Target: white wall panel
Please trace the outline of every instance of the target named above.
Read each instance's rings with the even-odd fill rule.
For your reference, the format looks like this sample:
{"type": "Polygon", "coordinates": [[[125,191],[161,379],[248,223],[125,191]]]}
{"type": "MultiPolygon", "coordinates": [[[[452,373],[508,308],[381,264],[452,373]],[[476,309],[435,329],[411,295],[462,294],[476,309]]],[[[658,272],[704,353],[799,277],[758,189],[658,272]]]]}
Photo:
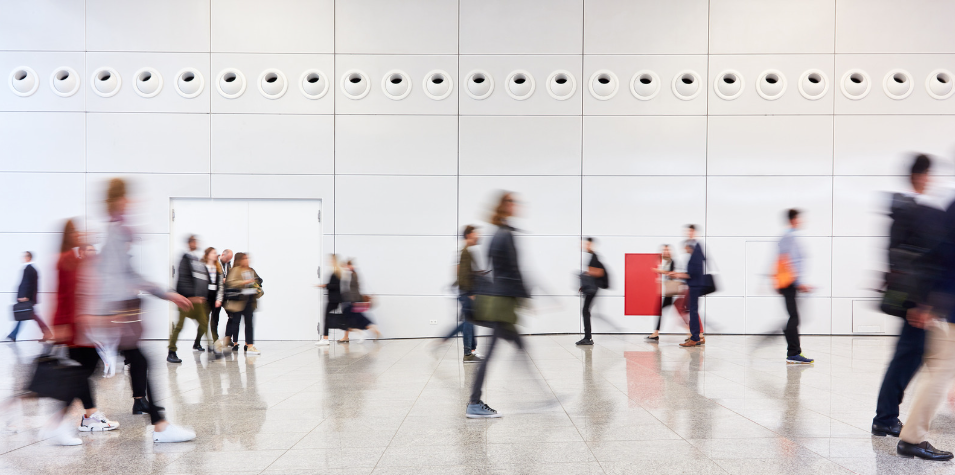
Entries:
{"type": "Polygon", "coordinates": [[[129,2],[122,0],[87,0],[86,5],[86,39],[88,51],[208,52],[210,44],[210,0],[170,0],[162,2],[129,2]]]}
{"type": "Polygon", "coordinates": [[[170,215],[170,198],[176,197],[187,198],[203,198],[210,197],[210,174],[164,174],[154,173],[132,174],[102,173],[86,173],[86,213],[89,218],[89,227],[95,231],[103,231],[108,220],[105,209],[104,201],[109,180],[117,176],[126,180],[127,194],[131,201],[127,217],[138,233],[165,234],[169,233],[170,215]]]}
{"type": "MultiPolygon", "coordinates": [[[[582,256],[579,237],[573,236],[536,236],[517,234],[516,245],[520,260],[522,275],[528,290],[532,295],[567,296],[578,296],[579,276],[582,256]]],[[[487,248],[490,244],[490,238],[485,238],[479,267],[483,269],[488,268],[486,254],[487,248]]]]}
{"type": "Polygon", "coordinates": [[[831,114],[833,110],[833,97],[839,93],[838,79],[833,72],[833,55],[811,54],[780,54],[778,55],[710,55],[709,60],[709,76],[706,83],[709,100],[709,114],[714,115],[747,114],[763,115],[768,114],[831,114]],[[802,75],[810,69],[823,71],[828,79],[829,88],[825,95],[816,100],[808,100],[799,91],[798,84],[802,75]],[[714,83],[726,70],[733,70],[743,77],[744,89],[740,96],[732,100],[724,100],[717,95],[714,88],[714,83]],[[778,70],[785,78],[786,89],[778,99],[772,100],[764,99],[757,91],[760,75],[769,70],[778,70]]]}
{"type": "Polygon", "coordinates": [[[461,56],[459,58],[459,77],[461,83],[458,95],[460,103],[460,114],[465,115],[581,115],[581,96],[586,93],[586,83],[581,74],[581,56],[558,55],[536,56],[519,55],[485,56],[461,56]],[[567,100],[556,100],[549,95],[546,88],[547,79],[554,72],[559,70],[569,71],[575,78],[577,83],[576,93],[567,100]],[[507,92],[507,79],[514,71],[526,71],[534,78],[535,90],[531,96],[523,100],[514,100],[507,92]],[[488,97],[482,100],[473,99],[463,90],[467,85],[469,74],[478,70],[483,71],[493,77],[493,90],[488,97]]]}
{"type": "Polygon", "coordinates": [[[949,19],[955,17],[955,4],[942,0],[915,0],[907,2],[898,2],[891,0],[837,0],[836,5],[836,53],[922,53],[955,52],[955,31],[951,30],[949,19]]]}
{"type": "Polygon", "coordinates": [[[706,157],[706,171],[711,175],[828,175],[832,174],[833,138],[833,117],[829,116],[796,115],[792,116],[767,116],[711,117],[707,120],[708,130],[706,137],[707,150],[706,157]]]}
{"type": "Polygon", "coordinates": [[[584,177],[582,197],[583,209],[583,233],[590,235],[671,236],[682,231],[685,225],[693,223],[699,225],[703,224],[706,206],[706,186],[704,177],[584,177]],[[647,203],[657,203],[656,207],[647,203]]]}
{"type": "Polygon", "coordinates": [[[581,169],[581,154],[582,122],[580,117],[461,117],[460,122],[460,174],[465,175],[572,175],[579,174],[581,169]]]}
{"type": "Polygon", "coordinates": [[[362,292],[372,295],[439,296],[452,294],[451,284],[455,281],[455,267],[457,260],[457,238],[453,236],[365,236],[339,235],[336,239],[336,251],[341,258],[348,259],[354,258],[361,277],[362,292]],[[396,259],[406,264],[396,266],[396,259]]]}
{"type": "Polygon", "coordinates": [[[35,0],[27,2],[16,0],[2,0],[0,4],[0,44],[0,50],[63,51],[85,51],[85,2],[65,2],[57,0],[35,0]]]}
{"type": "Polygon", "coordinates": [[[847,177],[833,177],[833,235],[838,236],[887,236],[891,222],[888,216],[891,200],[891,193],[911,191],[908,180],[902,177],[879,176],[871,177],[847,177]]]}
{"type": "Polygon", "coordinates": [[[517,2],[506,0],[460,0],[460,54],[582,54],[584,0],[528,0],[517,2]]]}
{"type": "Polygon", "coordinates": [[[835,0],[813,0],[797,2],[778,0],[751,2],[744,0],[714,0],[710,2],[709,21],[709,50],[711,54],[770,53],[832,53],[835,33],[835,0]]]}
{"type": "Polygon", "coordinates": [[[535,177],[531,176],[515,177],[463,177],[459,178],[458,193],[458,225],[474,224],[481,227],[481,233],[493,234],[494,230],[488,221],[504,189],[514,193],[519,204],[518,215],[510,220],[512,225],[522,232],[532,235],[567,235],[580,236],[580,191],[581,181],[579,177],[535,177]]]}
{"type": "Polygon", "coordinates": [[[589,175],[704,175],[707,170],[707,117],[636,117],[586,116],[584,120],[583,158],[583,173],[589,175]]]}
{"type": "Polygon", "coordinates": [[[196,53],[86,53],[86,62],[90,77],[84,77],[84,85],[89,88],[92,75],[100,68],[107,67],[112,68],[121,76],[121,86],[118,92],[110,97],[102,97],[90,90],[87,94],[87,110],[101,112],[175,112],[208,113],[210,109],[210,94],[215,93],[214,77],[210,75],[209,55],[196,53]],[[204,86],[200,94],[193,98],[186,98],[177,92],[176,87],[179,72],[186,68],[195,69],[203,76],[204,86]],[[143,98],[136,90],[137,72],[146,67],[156,69],[161,74],[162,88],[155,97],[143,98]]]}
{"type": "MultiPolygon", "coordinates": [[[[518,323],[518,330],[524,334],[573,333],[581,332],[582,326],[580,313],[581,301],[580,297],[574,296],[549,296],[547,297],[534,297],[520,316],[518,323]]],[[[604,311],[602,303],[595,301],[592,310],[592,314],[599,315],[604,311]]],[[[483,343],[479,343],[479,352],[481,347],[483,343]]],[[[599,322],[599,316],[595,319],[599,322]]]]}
{"type": "Polygon", "coordinates": [[[89,113],[87,117],[88,148],[87,163],[89,172],[160,173],[208,173],[210,169],[209,147],[210,143],[210,116],[203,114],[130,114],[89,113]]]}
{"type": "MultiPolygon", "coordinates": [[[[747,248],[749,240],[771,242],[770,238],[718,237],[707,237],[703,244],[704,254],[707,258],[707,272],[714,274],[718,288],[718,292],[712,295],[716,297],[743,297],[747,295],[747,248]]],[[[672,251],[680,257],[677,263],[685,268],[688,258],[683,245],[686,236],[675,242],[672,251]]]]}
{"type": "Polygon", "coordinates": [[[337,114],[456,114],[458,109],[456,99],[460,86],[456,73],[457,61],[456,56],[414,56],[344,55],[338,54],[336,58],[336,76],[332,80],[335,90],[337,114]],[[436,70],[444,71],[451,78],[453,88],[449,96],[441,100],[433,100],[424,93],[424,80],[429,73],[436,70]],[[399,100],[392,99],[386,96],[382,88],[382,82],[386,75],[395,70],[404,71],[410,80],[411,90],[407,96],[399,100]],[[353,70],[362,71],[367,77],[369,82],[367,95],[361,99],[350,99],[342,92],[341,83],[344,75],[353,70]]]}
{"type": "Polygon", "coordinates": [[[396,2],[385,0],[337,0],[335,4],[335,48],[338,53],[395,54],[456,54],[458,50],[458,2],[454,0],[423,0],[396,2]]]}
{"type": "MultiPolygon", "coordinates": [[[[55,223],[59,232],[31,233],[16,232],[12,233],[0,233],[0,245],[6,251],[0,254],[0,269],[4,269],[0,276],[0,292],[13,292],[11,302],[17,298],[15,294],[21,281],[23,272],[22,266],[24,252],[29,251],[32,255],[32,264],[37,271],[39,289],[41,293],[57,291],[57,273],[56,268],[62,236],[62,228],[67,218],[55,223]]],[[[6,306],[7,301],[0,299],[0,305],[6,306]]],[[[82,226],[81,220],[77,225],[82,226]]]]}
{"type": "Polygon", "coordinates": [[[579,89],[584,95],[584,113],[588,115],[705,115],[707,110],[706,78],[707,60],[705,55],[642,55],[622,56],[584,55],[584,75],[578,78],[579,89]],[[595,72],[609,69],[617,78],[619,86],[615,95],[607,100],[597,100],[589,90],[590,81],[595,72]],[[642,71],[652,71],[660,78],[659,91],[651,100],[638,100],[631,91],[630,85],[634,75],[642,71]],[[672,88],[674,77],[688,70],[695,72],[700,78],[698,83],[701,90],[693,99],[683,100],[674,95],[672,88]]]}
{"type": "MultiPolygon", "coordinates": [[[[955,116],[935,115],[839,115],[834,117],[834,164],[833,173],[837,175],[908,175],[915,152],[944,157],[950,156],[955,146],[955,139],[951,133],[955,128],[955,116]]],[[[955,169],[951,160],[944,158],[934,161],[931,172],[935,175],[952,175],[955,169]]]]}
{"type": "Polygon", "coordinates": [[[832,267],[833,297],[870,298],[882,298],[876,291],[881,288],[884,283],[884,273],[888,271],[887,255],[888,237],[833,237],[832,267]]]}
{"type": "Polygon", "coordinates": [[[211,57],[212,71],[208,84],[212,94],[211,105],[213,113],[265,113],[308,114],[331,114],[334,110],[334,97],[332,87],[336,87],[333,55],[305,54],[241,54],[213,53],[211,57]],[[238,69],[244,75],[246,83],[245,92],[237,98],[229,99],[221,95],[216,89],[219,73],[228,68],[238,69]],[[267,69],[279,69],[284,75],[288,83],[288,87],[284,95],[277,99],[269,99],[259,92],[259,77],[267,69]],[[300,87],[305,71],[316,69],[324,74],[329,82],[329,90],[322,98],[313,100],[306,97],[300,87]]]}
{"type": "Polygon", "coordinates": [[[38,113],[0,113],[0,142],[5,148],[4,154],[10,159],[0,160],[0,171],[66,172],[84,172],[86,168],[85,158],[86,146],[86,118],[84,113],[38,113]],[[37,134],[44,129],[50,134],[37,134]],[[51,135],[56,139],[50,140],[51,135]]]}
{"type": "Polygon", "coordinates": [[[803,236],[829,236],[832,229],[832,214],[831,205],[833,198],[832,178],[827,177],[710,177],[707,181],[707,236],[779,236],[788,226],[785,217],[785,211],[790,208],[799,208],[803,213],[803,236]]]}
{"type": "MultiPolygon", "coordinates": [[[[781,334],[788,318],[782,296],[774,297],[752,297],[746,299],[746,334],[781,334]]],[[[799,297],[797,301],[800,318],[800,334],[827,334],[831,333],[832,321],[831,308],[829,299],[807,297],[799,297]]]]}
{"type": "MultiPolygon", "coordinates": [[[[211,198],[237,198],[260,199],[266,198],[277,199],[322,199],[322,215],[323,235],[328,236],[333,236],[335,231],[335,180],[333,175],[262,175],[240,174],[211,174],[211,198]]],[[[330,246],[325,252],[331,252],[330,246]]]]}
{"type": "Polygon", "coordinates": [[[211,49],[215,52],[258,53],[334,53],[335,0],[274,0],[267,2],[251,0],[211,0],[211,49]]]}
{"type": "Polygon", "coordinates": [[[951,70],[955,59],[955,55],[920,54],[916,55],[894,54],[877,55],[871,54],[841,54],[836,56],[836,83],[835,114],[955,114],[955,100],[938,100],[930,97],[926,89],[926,78],[934,71],[941,68],[951,70]],[[865,71],[870,78],[871,88],[864,98],[857,100],[848,99],[838,88],[840,79],[849,71],[857,69],[865,71]],[[911,76],[912,91],[906,98],[898,100],[889,97],[883,89],[883,82],[886,75],[896,69],[906,70],[911,76]]]}
{"type": "MultiPolygon", "coordinates": [[[[709,333],[746,334],[746,313],[745,309],[746,299],[739,297],[724,297],[721,292],[713,296],[705,297],[706,311],[703,316],[704,320],[704,332],[709,333]]],[[[678,325],[684,323],[677,318],[670,317],[671,325],[686,333],[683,326],[678,325]]],[[[675,312],[670,315],[676,316],[675,312]]]]}
{"type": "Polygon", "coordinates": [[[211,140],[212,172],[231,174],[243,173],[262,174],[332,174],[334,170],[334,120],[333,116],[311,115],[215,114],[212,118],[211,140]]]}
{"type": "Polygon", "coordinates": [[[3,81],[0,87],[0,111],[84,111],[86,94],[89,83],[85,68],[84,53],[38,52],[0,52],[0,77],[3,81]],[[50,77],[59,67],[70,67],[79,75],[80,87],[71,97],[61,97],[56,95],[50,85],[50,77]],[[14,70],[22,66],[29,67],[35,71],[39,83],[35,93],[26,97],[17,96],[11,91],[9,79],[14,70]]]}
{"type": "Polygon", "coordinates": [[[707,54],[708,9],[706,0],[677,0],[661,2],[653,0],[635,0],[624,2],[613,0],[586,0],[584,4],[584,54],[707,54]]]}
{"type": "Polygon", "coordinates": [[[423,175],[453,175],[457,174],[458,118],[453,116],[427,116],[423,115],[409,116],[385,115],[340,115],[335,117],[334,132],[335,173],[342,174],[423,175]]]}
{"type": "Polygon", "coordinates": [[[63,219],[84,215],[85,176],[80,173],[1,173],[0,178],[0,202],[7,203],[0,225],[0,232],[62,232],[63,219]]]}
{"type": "Polygon", "coordinates": [[[375,297],[375,306],[365,315],[375,324],[382,333],[384,338],[404,338],[443,337],[453,328],[457,325],[457,300],[447,296],[411,296],[383,295],[375,297]],[[431,325],[430,320],[437,320],[437,324],[431,325]]]}
{"type": "Polygon", "coordinates": [[[456,181],[454,177],[353,176],[336,176],[337,233],[344,234],[404,235],[455,235],[456,211],[455,207],[456,181]]]}

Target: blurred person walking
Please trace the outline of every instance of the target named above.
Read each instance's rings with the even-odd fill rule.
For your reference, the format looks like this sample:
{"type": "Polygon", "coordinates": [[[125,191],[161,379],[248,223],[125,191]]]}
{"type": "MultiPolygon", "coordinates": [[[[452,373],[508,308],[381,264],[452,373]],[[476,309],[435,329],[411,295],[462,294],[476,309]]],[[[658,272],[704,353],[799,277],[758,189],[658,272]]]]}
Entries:
{"type": "Polygon", "coordinates": [[[348,278],[347,289],[343,294],[343,311],[345,331],[344,337],[338,341],[342,343],[346,343],[350,341],[349,334],[352,331],[362,331],[367,330],[375,333],[376,338],[381,338],[381,333],[373,323],[364,313],[370,308],[371,298],[361,293],[359,276],[354,265],[354,260],[350,259],[346,263],[345,267],[348,272],[348,278]]]}
{"type": "Polygon", "coordinates": [[[702,327],[699,312],[699,298],[703,295],[706,284],[705,271],[705,256],[701,246],[696,240],[696,226],[691,224],[687,226],[687,234],[688,238],[685,242],[684,249],[690,255],[685,273],[672,273],[672,277],[684,279],[688,288],[686,300],[686,305],[689,315],[690,336],[685,342],[680,344],[681,347],[692,347],[705,345],[705,337],[701,337],[702,327]]]}
{"type": "Polygon", "coordinates": [[[264,294],[261,288],[261,280],[255,271],[250,267],[248,254],[240,252],[235,255],[235,266],[228,275],[225,284],[227,289],[234,289],[239,297],[226,303],[226,309],[231,313],[226,332],[233,344],[233,351],[239,351],[237,342],[240,320],[244,320],[245,328],[244,350],[246,354],[252,356],[262,354],[254,345],[254,321],[253,317],[257,302],[264,294]]]}
{"type": "Polygon", "coordinates": [[[17,305],[14,313],[16,321],[12,330],[7,338],[12,341],[16,342],[22,321],[32,320],[36,322],[42,333],[41,341],[52,339],[52,334],[50,330],[36,313],[36,305],[38,301],[38,273],[32,263],[33,254],[27,250],[23,255],[23,264],[21,268],[21,278],[17,293],[17,305]]]}
{"type": "Polygon", "coordinates": [[[796,209],[791,209],[786,212],[790,228],[779,241],[776,278],[776,288],[783,297],[789,318],[783,332],[787,342],[787,364],[812,364],[814,360],[803,355],[800,343],[799,332],[799,318],[796,298],[798,292],[808,293],[812,290],[804,281],[803,253],[796,239],[796,234],[801,224],[800,212],[796,209]]]}
{"type": "Polygon", "coordinates": [[[183,442],[195,439],[195,433],[188,429],[169,423],[161,412],[162,408],[147,400],[147,394],[153,396],[152,386],[149,381],[148,361],[138,345],[142,333],[140,291],[145,291],[159,298],[173,302],[182,310],[190,310],[193,305],[186,297],[174,292],[167,292],[157,285],[146,280],[133,269],[129,251],[135,235],[125,221],[128,202],[126,184],[122,179],[116,178],[109,181],[106,203],[110,219],[105,242],[97,258],[95,290],[98,294],[95,299],[87,299],[88,308],[82,314],[105,316],[100,319],[109,321],[118,335],[120,348],[129,362],[134,401],[133,414],[148,413],[153,427],[153,441],[157,443],[183,442]]]}
{"type": "MultiPolygon", "coordinates": [[[[187,318],[195,320],[198,326],[197,334],[205,335],[208,341],[208,314],[206,303],[210,281],[205,265],[196,255],[198,244],[196,236],[190,236],[187,240],[188,252],[184,253],[179,264],[176,291],[189,299],[193,306],[187,311],[180,309],[178,321],[171,329],[169,340],[167,363],[180,363],[183,361],[176,355],[178,338],[187,318]]],[[[204,351],[203,347],[197,343],[192,348],[196,351],[204,351]]],[[[212,349],[212,342],[207,344],[212,349]]]]}
{"type": "MultiPolygon", "coordinates": [[[[214,353],[217,357],[221,356],[221,348],[216,347],[215,343],[219,340],[218,330],[219,312],[223,304],[224,294],[224,281],[225,275],[217,253],[215,248],[209,246],[203,253],[202,262],[205,266],[208,277],[208,288],[205,300],[209,319],[209,333],[211,334],[213,343],[208,350],[214,353]]],[[[194,350],[199,351],[203,350],[200,343],[204,333],[198,331],[196,337],[193,347],[194,350]]]]}
{"type": "Polygon", "coordinates": [[[513,342],[519,350],[524,350],[523,342],[515,326],[518,320],[517,310],[521,300],[530,298],[523,279],[513,233],[514,229],[508,223],[508,219],[516,215],[517,202],[511,193],[505,192],[501,196],[490,221],[497,229],[488,248],[488,262],[493,278],[490,289],[477,297],[476,320],[491,329],[492,333],[485,358],[478,367],[466,412],[466,418],[496,418],[502,415],[481,400],[482,390],[488,367],[498,340],[502,339],[513,342]]]}
{"type": "Polygon", "coordinates": [[[330,344],[328,338],[330,326],[334,324],[337,325],[336,318],[334,312],[340,309],[343,301],[341,282],[344,272],[341,266],[337,255],[331,253],[330,260],[332,271],[328,283],[318,286],[326,290],[326,303],[323,321],[319,322],[319,326],[318,331],[322,331],[322,336],[315,344],[319,346],[326,346],[330,344]]]}
{"type": "Polygon", "coordinates": [[[918,281],[929,266],[926,257],[934,239],[934,227],[944,219],[941,211],[927,205],[924,196],[930,181],[931,159],[924,155],[918,155],[913,161],[910,170],[911,192],[893,194],[890,212],[892,222],[889,233],[888,261],[890,271],[886,276],[886,286],[882,309],[904,319],[893,356],[888,366],[878,395],[876,413],[871,426],[872,435],[899,437],[903,426],[899,418],[899,409],[906,388],[921,365],[925,349],[925,330],[910,323],[906,318],[908,311],[917,306],[917,296],[906,293],[912,289],[919,289],[918,281]]]}
{"type": "Polygon", "coordinates": [[[581,246],[584,253],[584,257],[587,261],[586,268],[581,274],[580,278],[581,282],[580,291],[584,297],[581,311],[584,329],[584,337],[575,343],[577,345],[593,345],[591,321],[591,307],[599,289],[605,289],[609,287],[609,278],[607,274],[606,269],[599,259],[593,248],[595,238],[587,237],[582,242],[581,246]]]}
{"type": "Polygon", "coordinates": [[[680,294],[682,285],[680,281],[670,277],[675,271],[675,263],[672,257],[669,245],[664,244],[661,249],[661,261],[659,266],[652,270],[660,275],[662,290],[662,303],[655,330],[647,339],[655,342],[659,342],[659,335],[661,328],[663,314],[666,308],[672,306],[674,297],[680,294]]]}
{"type": "Polygon", "coordinates": [[[470,249],[479,243],[479,235],[476,227],[472,225],[466,225],[461,236],[464,242],[456,269],[456,284],[458,288],[458,301],[461,307],[458,325],[448,334],[439,341],[442,343],[456,336],[460,331],[462,335],[463,357],[463,363],[478,363],[484,359],[476,353],[477,341],[475,334],[475,328],[473,324],[475,291],[484,277],[481,271],[475,268],[474,260],[470,249]]]}

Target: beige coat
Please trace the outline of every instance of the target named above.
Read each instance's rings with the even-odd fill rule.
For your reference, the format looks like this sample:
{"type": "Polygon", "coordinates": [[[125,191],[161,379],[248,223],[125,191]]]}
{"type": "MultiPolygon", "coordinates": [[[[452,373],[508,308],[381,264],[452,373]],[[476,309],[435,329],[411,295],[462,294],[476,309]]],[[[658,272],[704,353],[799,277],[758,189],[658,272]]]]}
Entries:
{"type": "MultiPolygon", "coordinates": [[[[243,268],[239,267],[233,267],[229,272],[225,282],[225,288],[252,288],[254,284],[243,285],[242,282],[247,279],[243,279],[242,274],[243,268]]],[[[226,301],[224,307],[227,312],[241,312],[245,308],[248,298],[253,298],[252,308],[255,310],[257,306],[257,296],[243,296],[243,298],[236,300],[232,300],[226,301]]],[[[258,276],[253,269],[249,268],[253,274],[253,280],[258,276]]],[[[260,295],[262,294],[260,290],[260,295]]]]}

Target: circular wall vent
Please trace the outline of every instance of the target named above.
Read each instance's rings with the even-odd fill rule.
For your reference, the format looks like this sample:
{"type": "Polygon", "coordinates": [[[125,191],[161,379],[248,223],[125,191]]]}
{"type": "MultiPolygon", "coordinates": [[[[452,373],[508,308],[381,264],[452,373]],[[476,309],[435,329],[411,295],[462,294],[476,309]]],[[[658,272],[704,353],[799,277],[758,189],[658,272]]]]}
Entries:
{"type": "Polygon", "coordinates": [[[950,98],[955,90],[953,86],[953,79],[955,79],[950,71],[943,69],[939,69],[930,73],[926,80],[926,89],[929,95],[935,99],[940,100],[950,98]]]}
{"type": "Polygon", "coordinates": [[[655,72],[647,70],[643,70],[634,74],[630,82],[631,93],[639,100],[649,100],[653,98],[659,93],[661,81],[659,77],[655,72]]]}
{"type": "Polygon", "coordinates": [[[271,100],[275,100],[280,98],[286,93],[288,86],[287,78],[282,71],[272,68],[263,71],[258,78],[258,89],[263,96],[271,100]]]}
{"type": "Polygon", "coordinates": [[[139,70],[134,74],[135,81],[134,86],[135,92],[142,97],[149,98],[156,96],[161,92],[163,85],[163,79],[160,73],[153,68],[146,67],[139,70]]]}
{"type": "Polygon", "coordinates": [[[53,93],[61,97],[69,97],[75,94],[80,89],[80,78],[74,69],[65,66],[61,66],[54,71],[50,78],[50,85],[53,93]]]}
{"type": "Polygon", "coordinates": [[[809,100],[817,100],[823,97],[827,94],[829,88],[828,77],[823,71],[816,69],[811,69],[804,72],[801,76],[798,83],[798,90],[803,97],[809,100]]]}
{"type": "Polygon", "coordinates": [[[781,97],[786,92],[787,86],[787,81],[785,76],[778,70],[773,69],[762,72],[757,80],[756,88],[758,93],[763,99],[772,101],[781,97]]]}
{"type": "Polygon", "coordinates": [[[392,70],[385,74],[382,80],[381,87],[386,97],[393,100],[401,100],[408,96],[412,89],[412,84],[410,78],[405,72],[398,70],[392,70]]]}
{"type": "Polygon", "coordinates": [[[691,100],[698,96],[702,90],[701,81],[699,74],[691,70],[685,70],[675,75],[671,84],[672,91],[676,97],[682,100],[691,100]]]}
{"type": "Polygon", "coordinates": [[[481,70],[476,70],[469,73],[467,76],[465,91],[472,99],[482,100],[490,96],[494,89],[494,82],[492,76],[486,72],[481,70]]]}
{"type": "Polygon", "coordinates": [[[122,81],[120,75],[112,68],[105,67],[97,69],[92,75],[91,82],[93,92],[102,97],[106,98],[111,97],[121,90],[122,81]]]}
{"type": "Polygon", "coordinates": [[[846,72],[841,79],[840,86],[843,93],[849,100],[859,100],[865,97],[869,92],[871,88],[871,81],[868,75],[865,71],[858,69],[854,69],[846,72]]]}
{"type": "Polygon", "coordinates": [[[204,77],[197,69],[191,68],[184,68],[176,74],[175,88],[178,94],[185,98],[194,98],[200,95],[204,89],[204,77]]]}
{"type": "Polygon", "coordinates": [[[509,96],[516,100],[525,100],[534,94],[536,87],[534,78],[529,72],[522,70],[515,70],[507,78],[505,88],[509,96]]]}
{"type": "Polygon", "coordinates": [[[453,81],[451,77],[447,72],[440,70],[435,70],[426,74],[423,81],[423,88],[425,95],[434,100],[442,100],[450,96],[453,90],[453,81]]]}
{"type": "Polygon", "coordinates": [[[353,100],[358,100],[363,98],[370,92],[370,86],[368,78],[362,71],[356,70],[351,70],[342,75],[340,83],[341,90],[346,97],[353,100]]]}
{"type": "Polygon", "coordinates": [[[606,70],[598,70],[590,77],[589,84],[589,88],[592,95],[599,100],[608,100],[615,96],[619,88],[619,81],[617,77],[612,71],[606,70]]]}
{"type": "Polygon", "coordinates": [[[246,91],[246,80],[244,74],[236,68],[229,68],[220,72],[216,81],[216,86],[219,94],[228,99],[232,99],[240,97],[246,91]]]}
{"type": "Polygon", "coordinates": [[[36,73],[33,69],[26,66],[20,66],[13,69],[9,77],[9,85],[12,92],[16,95],[22,97],[26,97],[35,93],[39,86],[39,79],[36,73]]]}
{"type": "Polygon", "coordinates": [[[900,100],[904,99],[910,95],[914,88],[914,82],[910,73],[901,69],[893,69],[886,74],[883,80],[883,89],[887,96],[895,100],[900,100]]]}
{"type": "Polygon", "coordinates": [[[745,84],[743,76],[738,72],[734,70],[726,70],[716,76],[714,83],[714,91],[719,98],[726,100],[732,100],[740,96],[744,90],[745,84]]]}
{"type": "Polygon", "coordinates": [[[299,82],[301,91],[307,99],[316,100],[322,98],[329,91],[329,83],[325,74],[316,69],[312,69],[304,72],[299,82]]]}
{"type": "Polygon", "coordinates": [[[561,101],[569,99],[576,93],[577,85],[575,76],[567,70],[558,70],[551,73],[547,80],[547,93],[553,98],[561,101]]]}

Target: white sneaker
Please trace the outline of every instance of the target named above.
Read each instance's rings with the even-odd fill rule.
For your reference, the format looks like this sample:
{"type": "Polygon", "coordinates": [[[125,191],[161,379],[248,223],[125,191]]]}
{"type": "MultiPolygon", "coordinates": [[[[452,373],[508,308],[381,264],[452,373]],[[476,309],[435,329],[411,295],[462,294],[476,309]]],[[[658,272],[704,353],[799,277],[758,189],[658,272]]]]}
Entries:
{"type": "Polygon", "coordinates": [[[251,356],[261,355],[261,353],[254,345],[250,345],[245,347],[245,354],[251,356]]]}
{"type": "Polygon", "coordinates": [[[40,435],[41,439],[49,439],[49,441],[52,445],[67,446],[71,446],[82,445],[82,440],[73,436],[72,428],[66,424],[60,424],[59,426],[51,430],[45,429],[41,430],[40,435]]]}
{"type": "Polygon", "coordinates": [[[108,420],[102,412],[98,411],[88,418],[84,416],[81,420],[81,424],[78,429],[83,432],[102,431],[110,431],[118,428],[120,424],[117,422],[108,420]]]}
{"type": "Polygon", "coordinates": [[[330,344],[329,340],[324,338],[319,340],[315,343],[316,345],[317,346],[329,346],[330,344]]]}
{"type": "Polygon", "coordinates": [[[191,441],[196,438],[195,432],[180,426],[169,424],[164,431],[160,432],[154,431],[153,436],[154,443],[174,443],[191,441]]]}

